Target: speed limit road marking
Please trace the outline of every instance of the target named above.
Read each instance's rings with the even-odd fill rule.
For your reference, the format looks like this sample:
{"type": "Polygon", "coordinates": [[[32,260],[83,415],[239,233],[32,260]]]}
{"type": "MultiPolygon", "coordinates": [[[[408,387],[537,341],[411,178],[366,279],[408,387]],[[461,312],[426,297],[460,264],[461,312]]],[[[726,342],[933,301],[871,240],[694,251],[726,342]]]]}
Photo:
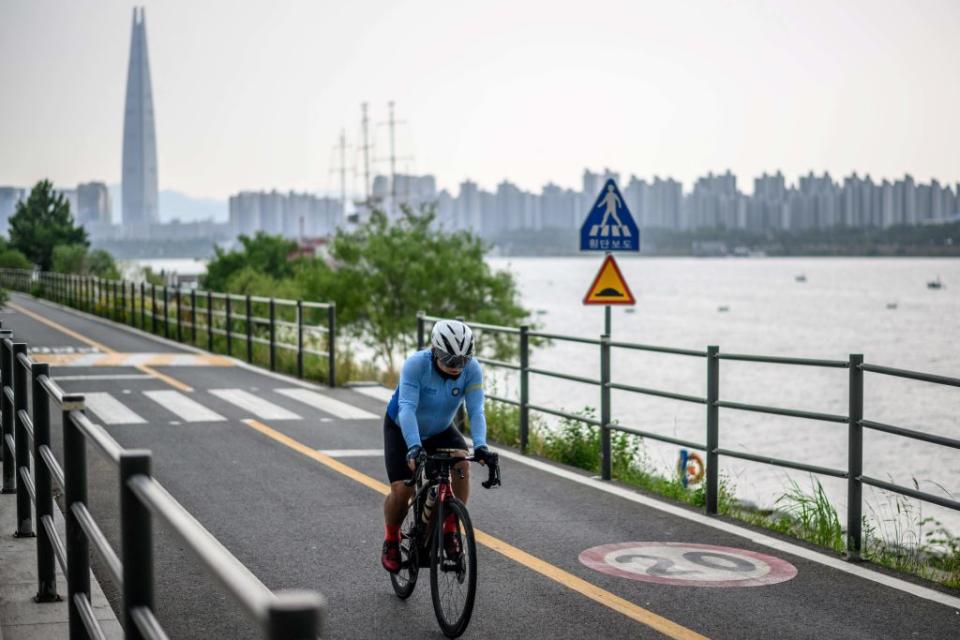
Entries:
{"type": "Polygon", "coordinates": [[[705,544],[665,542],[624,542],[593,547],[582,552],[579,557],[580,562],[597,571],[634,580],[681,586],[720,587],[750,587],[770,585],[792,579],[797,573],[797,569],[789,563],[773,556],[743,549],[705,544]]]}

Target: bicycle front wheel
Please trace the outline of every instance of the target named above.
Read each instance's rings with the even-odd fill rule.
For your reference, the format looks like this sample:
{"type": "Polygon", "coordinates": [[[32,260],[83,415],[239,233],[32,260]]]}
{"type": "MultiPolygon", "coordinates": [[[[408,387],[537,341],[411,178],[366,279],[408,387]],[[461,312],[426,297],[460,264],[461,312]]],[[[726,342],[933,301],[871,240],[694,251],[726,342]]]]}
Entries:
{"type": "Polygon", "coordinates": [[[447,637],[456,638],[466,630],[470,620],[474,603],[477,577],[476,546],[472,525],[466,508],[462,502],[455,498],[449,498],[443,503],[442,519],[455,525],[445,527],[438,521],[435,525],[435,533],[431,549],[430,574],[433,606],[441,629],[447,637]]]}

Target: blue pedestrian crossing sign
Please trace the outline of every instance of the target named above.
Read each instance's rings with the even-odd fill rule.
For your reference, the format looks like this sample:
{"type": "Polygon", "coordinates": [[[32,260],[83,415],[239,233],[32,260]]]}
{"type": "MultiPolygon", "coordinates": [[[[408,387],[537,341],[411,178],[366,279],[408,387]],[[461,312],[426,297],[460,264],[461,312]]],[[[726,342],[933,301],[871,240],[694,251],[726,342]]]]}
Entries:
{"type": "Polygon", "coordinates": [[[639,230],[618,188],[612,179],[608,179],[602,189],[581,228],[580,235],[580,251],[628,251],[639,252],[640,244],[640,235],[639,230]]]}

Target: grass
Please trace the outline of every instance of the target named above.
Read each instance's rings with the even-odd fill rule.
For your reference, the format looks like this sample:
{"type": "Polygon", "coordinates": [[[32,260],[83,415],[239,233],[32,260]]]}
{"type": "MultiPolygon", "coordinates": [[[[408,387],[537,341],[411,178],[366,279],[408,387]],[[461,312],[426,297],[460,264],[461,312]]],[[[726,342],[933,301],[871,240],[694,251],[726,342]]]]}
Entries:
{"type": "MultiPolygon", "coordinates": [[[[699,507],[706,506],[705,483],[690,487],[685,486],[678,475],[664,476],[652,471],[643,446],[642,438],[631,434],[613,431],[611,435],[611,470],[613,479],[649,492],[699,507]]],[[[600,473],[601,445],[599,428],[583,421],[564,418],[553,428],[549,428],[537,414],[531,414],[528,441],[528,453],[596,473],[600,473]]],[[[519,447],[519,407],[489,400],[485,408],[488,440],[508,446],[519,447]]],[[[733,510],[735,501],[731,485],[726,477],[721,477],[718,498],[718,512],[727,514],[733,510]]],[[[596,410],[588,407],[574,414],[587,419],[596,419],[596,410]]]]}
{"type": "MultiPolygon", "coordinates": [[[[915,504],[907,498],[898,494],[885,493],[887,501],[876,507],[868,505],[871,514],[870,518],[864,517],[863,529],[864,541],[863,557],[872,562],[899,571],[916,575],[955,589],[960,589],[960,538],[945,528],[941,522],[929,516],[923,516],[922,502],[915,504]]],[[[914,479],[914,486],[918,488],[918,481],[914,479]]]]}

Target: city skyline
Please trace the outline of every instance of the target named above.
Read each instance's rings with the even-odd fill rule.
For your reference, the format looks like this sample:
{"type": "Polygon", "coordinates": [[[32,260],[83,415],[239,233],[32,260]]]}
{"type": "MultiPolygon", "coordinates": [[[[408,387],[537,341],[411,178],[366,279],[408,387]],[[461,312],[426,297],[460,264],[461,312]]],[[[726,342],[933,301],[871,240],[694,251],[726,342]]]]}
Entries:
{"type": "MultiPolygon", "coordinates": [[[[299,191],[336,192],[333,148],[342,126],[354,143],[358,138],[360,101],[370,101],[377,158],[385,155],[386,102],[394,99],[405,125],[398,130],[399,153],[416,157],[398,168],[408,174],[436,173],[439,186],[451,189],[465,176],[490,189],[505,175],[528,191],[550,182],[574,188],[581,166],[626,166],[639,175],[671,175],[688,185],[709,171],[758,176],[774,161],[786,175],[803,175],[810,167],[842,176],[854,171],[891,178],[911,172],[917,180],[953,183],[960,177],[960,122],[950,115],[960,111],[960,88],[949,80],[960,62],[960,45],[952,35],[960,21],[957,3],[931,1],[922,12],[886,2],[807,3],[797,6],[752,2],[679,8],[640,3],[599,3],[586,12],[582,8],[490,5],[481,16],[464,7],[376,3],[339,8],[335,15],[312,3],[250,5],[147,3],[151,16],[151,60],[158,124],[160,187],[223,200],[240,190],[274,187],[299,191]]],[[[113,3],[91,1],[81,8],[65,2],[10,0],[0,7],[0,85],[17,88],[17,98],[0,105],[0,181],[27,185],[43,174],[64,185],[90,180],[117,183],[121,134],[118,105],[122,99],[129,12],[113,3]],[[49,83],[35,81],[46,77],[72,99],[69,115],[43,98],[49,83]]],[[[359,178],[350,178],[351,196],[361,192],[359,178]]]]}

